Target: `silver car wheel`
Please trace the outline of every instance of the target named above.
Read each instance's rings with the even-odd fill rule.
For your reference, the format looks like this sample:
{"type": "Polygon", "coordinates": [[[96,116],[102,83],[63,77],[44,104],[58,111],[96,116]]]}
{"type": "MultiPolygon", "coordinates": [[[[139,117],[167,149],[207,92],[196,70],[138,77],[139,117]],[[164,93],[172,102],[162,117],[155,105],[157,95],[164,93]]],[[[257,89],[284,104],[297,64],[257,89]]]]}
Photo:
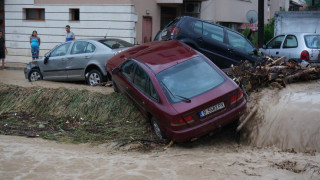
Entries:
{"type": "Polygon", "coordinates": [[[99,84],[101,81],[99,74],[95,73],[91,73],[93,74],[90,74],[89,79],[90,85],[92,85],[99,84]]]}
{"type": "Polygon", "coordinates": [[[35,81],[43,79],[42,78],[41,74],[37,71],[35,70],[31,72],[29,78],[30,82],[34,82],[35,81]]]}
{"type": "Polygon", "coordinates": [[[92,86],[93,85],[99,84],[99,83],[103,82],[103,77],[102,77],[100,72],[97,70],[94,69],[90,71],[88,75],[87,82],[87,84],[92,86]]]}

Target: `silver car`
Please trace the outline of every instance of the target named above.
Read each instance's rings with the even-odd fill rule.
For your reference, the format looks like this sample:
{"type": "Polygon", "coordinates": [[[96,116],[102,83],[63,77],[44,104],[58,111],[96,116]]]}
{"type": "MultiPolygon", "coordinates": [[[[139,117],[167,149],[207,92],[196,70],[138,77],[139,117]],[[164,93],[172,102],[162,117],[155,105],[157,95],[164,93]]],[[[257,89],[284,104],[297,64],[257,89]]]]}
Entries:
{"type": "Polygon", "coordinates": [[[107,61],[117,53],[133,46],[133,44],[127,42],[119,39],[93,39],[91,40],[77,40],[64,43],[57,46],[50,51],[42,58],[28,63],[24,71],[26,77],[30,82],[43,79],[47,80],[62,81],[80,81],[85,80],[88,85],[92,85],[107,81],[109,75],[107,74],[105,66],[107,61]]]}
{"type": "Polygon", "coordinates": [[[285,34],[281,34],[277,36],[272,39],[265,45],[259,50],[266,55],[271,56],[275,58],[285,56],[287,60],[291,59],[300,62],[303,60],[307,60],[310,63],[320,63],[320,34],[310,33],[289,33],[285,34]]]}

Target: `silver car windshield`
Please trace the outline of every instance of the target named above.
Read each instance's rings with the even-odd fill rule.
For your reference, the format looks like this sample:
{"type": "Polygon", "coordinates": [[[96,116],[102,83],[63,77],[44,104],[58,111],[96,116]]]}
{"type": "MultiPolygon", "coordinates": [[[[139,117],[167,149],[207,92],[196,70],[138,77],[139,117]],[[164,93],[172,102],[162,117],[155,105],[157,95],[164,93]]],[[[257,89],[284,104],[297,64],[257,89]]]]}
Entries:
{"type": "Polygon", "coordinates": [[[185,99],[190,99],[194,97],[204,93],[218,86],[224,82],[225,78],[212,66],[203,58],[201,56],[197,56],[174,66],[159,73],[157,76],[158,81],[163,83],[162,88],[170,102],[173,103],[181,102],[185,99]]]}
{"type": "Polygon", "coordinates": [[[303,38],[305,38],[306,45],[308,48],[315,49],[320,49],[320,35],[307,35],[303,38]]]}

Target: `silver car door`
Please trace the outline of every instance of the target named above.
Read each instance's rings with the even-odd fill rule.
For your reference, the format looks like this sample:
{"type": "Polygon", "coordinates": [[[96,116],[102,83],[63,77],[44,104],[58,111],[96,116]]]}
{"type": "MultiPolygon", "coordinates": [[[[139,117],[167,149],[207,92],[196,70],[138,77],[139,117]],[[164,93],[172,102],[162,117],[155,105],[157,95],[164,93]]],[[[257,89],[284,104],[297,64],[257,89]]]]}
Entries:
{"type": "Polygon", "coordinates": [[[93,44],[86,41],[75,41],[71,49],[70,54],[68,57],[66,71],[67,69],[68,79],[71,80],[80,80],[84,79],[85,75],[85,68],[87,67],[88,63],[92,56],[96,48],[93,44]]]}
{"type": "Polygon", "coordinates": [[[281,46],[283,42],[285,35],[280,35],[276,37],[272,39],[272,40],[267,43],[266,47],[268,51],[268,56],[271,56],[276,58],[282,56],[280,55],[281,47],[281,46]]]}
{"type": "Polygon", "coordinates": [[[68,54],[69,49],[71,44],[71,42],[67,42],[69,43],[65,43],[57,47],[52,51],[51,52],[48,58],[48,59],[47,63],[43,64],[42,68],[41,66],[40,68],[43,74],[43,78],[45,79],[54,80],[62,80],[67,79],[66,66],[66,62],[68,54]]]}

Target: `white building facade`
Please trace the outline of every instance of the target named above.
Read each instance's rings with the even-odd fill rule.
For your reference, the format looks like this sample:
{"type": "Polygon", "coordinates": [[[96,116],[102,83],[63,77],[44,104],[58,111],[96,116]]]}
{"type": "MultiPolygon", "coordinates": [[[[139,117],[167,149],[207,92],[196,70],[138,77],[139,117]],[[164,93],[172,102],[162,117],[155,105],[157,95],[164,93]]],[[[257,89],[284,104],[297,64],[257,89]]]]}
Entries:
{"type": "Polygon", "coordinates": [[[96,38],[110,37],[119,38],[129,42],[134,43],[136,35],[135,25],[137,18],[133,5],[124,1],[120,2],[119,4],[115,3],[107,4],[102,1],[96,0],[87,1],[86,5],[84,1],[78,0],[73,0],[65,2],[57,0],[48,1],[34,0],[4,0],[5,18],[5,33],[6,45],[9,52],[6,58],[7,61],[16,62],[27,62],[31,60],[31,51],[29,39],[33,30],[37,31],[38,35],[41,39],[40,50],[40,56],[42,56],[51,49],[57,45],[65,41],[65,26],[70,24],[72,33],[73,31],[77,39],[96,38]]]}

